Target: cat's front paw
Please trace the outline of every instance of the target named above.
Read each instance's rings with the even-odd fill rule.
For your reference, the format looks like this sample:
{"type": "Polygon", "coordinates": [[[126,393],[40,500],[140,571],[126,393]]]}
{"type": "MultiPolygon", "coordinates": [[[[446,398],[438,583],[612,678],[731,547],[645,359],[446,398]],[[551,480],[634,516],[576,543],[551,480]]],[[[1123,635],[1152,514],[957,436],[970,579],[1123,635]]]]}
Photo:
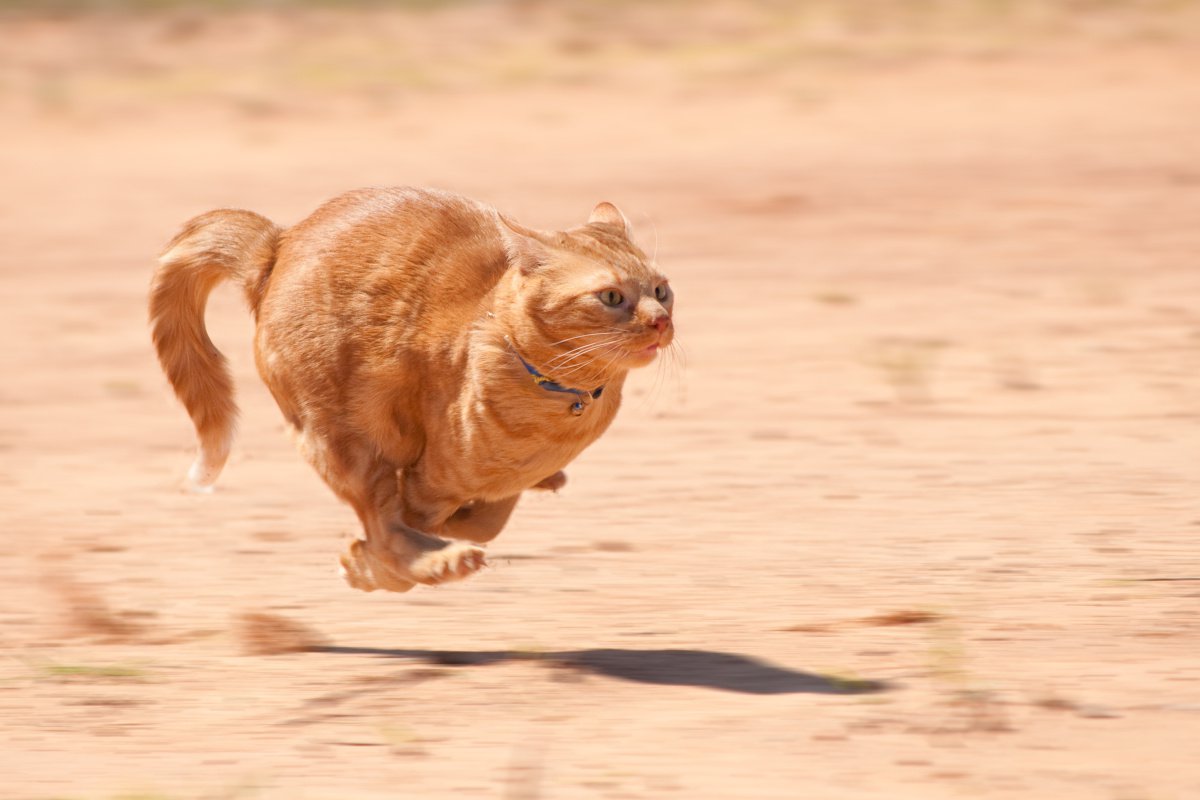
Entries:
{"type": "Polygon", "coordinates": [[[531,489],[546,490],[556,492],[565,486],[567,482],[567,475],[561,470],[535,484],[531,489]]]}
{"type": "Polygon", "coordinates": [[[412,580],[423,584],[434,585],[463,579],[476,572],[486,565],[485,552],[480,548],[465,543],[451,543],[445,547],[424,553],[412,563],[409,569],[412,580]]]}

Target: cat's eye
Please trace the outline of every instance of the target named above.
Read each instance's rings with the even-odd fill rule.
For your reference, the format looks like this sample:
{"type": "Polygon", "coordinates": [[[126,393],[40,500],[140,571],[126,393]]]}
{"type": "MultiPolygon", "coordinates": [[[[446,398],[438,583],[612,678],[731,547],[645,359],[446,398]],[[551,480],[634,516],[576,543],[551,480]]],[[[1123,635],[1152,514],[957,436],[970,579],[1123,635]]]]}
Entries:
{"type": "Polygon", "coordinates": [[[665,284],[661,284],[655,288],[655,298],[661,303],[666,302],[670,295],[670,288],[665,284]]]}
{"type": "Polygon", "coordinates": [[[612,307],[619,306],[624,300],[623,294],[615,290],[609,289],[600,292],[599,297],[602,303],[607,306],[612,307]]]}

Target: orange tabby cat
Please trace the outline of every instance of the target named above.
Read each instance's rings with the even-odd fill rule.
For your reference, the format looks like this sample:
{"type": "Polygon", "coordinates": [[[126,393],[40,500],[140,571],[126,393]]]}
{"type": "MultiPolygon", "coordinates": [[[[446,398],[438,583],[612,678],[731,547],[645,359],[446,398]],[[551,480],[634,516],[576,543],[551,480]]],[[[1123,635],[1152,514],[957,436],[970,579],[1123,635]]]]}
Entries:
{"type": "Polygon", "coordinates": [[[400,590],[464,578],[486,564],[481,545],[498,535],[525,489],[559,489],[567,480],[561,470],[605,431],[617,411],[627,370],[648,364],[673,340],[672,293],[666,279],[632,241],[628,222],[615,205],[600,203],[585,225],[552,235],[524,228],[485,205],[447,193],[414,189],[375,189],[347,192],[286,231],[252,211],[217,210],[188,221],[160,258],[149,304],[154,342],[164,370],[196,426],[200,452],[188,476],[199,490],[209,490],[229,455],[236,411],[229,369],[205,332],[204,311],[210,290],[227,278],[241,283],[256,321],[255,352],[259,371],[295,434],[303,453],[336,494],[355,508],[365,533],[341,559],[344,577],[354,588],[400,590]]]}

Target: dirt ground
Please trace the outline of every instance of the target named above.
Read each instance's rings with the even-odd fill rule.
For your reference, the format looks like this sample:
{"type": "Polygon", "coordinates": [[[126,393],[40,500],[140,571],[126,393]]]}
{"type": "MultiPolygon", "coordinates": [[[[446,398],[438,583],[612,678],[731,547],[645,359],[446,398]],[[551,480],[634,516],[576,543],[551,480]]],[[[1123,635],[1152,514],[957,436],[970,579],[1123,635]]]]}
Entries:
{"type": "Polygon", "coordinates": [[[0,523],[0,796],[7,798],[742,798],[1015,798],[1177,800],[1200,797],[1200,42],[1181,17],[1098,17],[1064,31],[1015,25],[973,37],[939,28],[790,28],[729,6],[706,6],[689,38],[660,13],[611,29],[532,8],[489,5],[406,13],[0,17],[0,523]],[[218,206],[247,207],[289,224],[344,188],[392,184],[435,185],[485,199],[537,228],[576,225],[601,198],[620,204],[673,280],[686,368],[639,373],[615,427],[577,462],[561,495],[528,497],[491,551],[492,568],[462,584],[399,595],[350,591],[334,571],[355,522],[294,451],[252,364],[249,317],[228,287],[213,298],[208,324],[234,366],[244,415],[234,456],[211,497],[181,492],[193,436],[151,353],[144,302],[155,253],[187,217],[218,206]]]}

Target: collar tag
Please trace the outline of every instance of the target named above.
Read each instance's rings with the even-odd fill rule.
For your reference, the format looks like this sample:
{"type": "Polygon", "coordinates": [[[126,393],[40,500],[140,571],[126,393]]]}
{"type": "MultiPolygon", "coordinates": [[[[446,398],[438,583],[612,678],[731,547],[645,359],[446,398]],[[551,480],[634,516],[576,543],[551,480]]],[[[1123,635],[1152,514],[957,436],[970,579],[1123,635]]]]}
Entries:
{"type": "Polygon", "coordinates": [[[577,401],[571,405],[571,413],[576,416],[581,416],[594,399],[594,394],[586,392],[579,395],[577,401]]]}

